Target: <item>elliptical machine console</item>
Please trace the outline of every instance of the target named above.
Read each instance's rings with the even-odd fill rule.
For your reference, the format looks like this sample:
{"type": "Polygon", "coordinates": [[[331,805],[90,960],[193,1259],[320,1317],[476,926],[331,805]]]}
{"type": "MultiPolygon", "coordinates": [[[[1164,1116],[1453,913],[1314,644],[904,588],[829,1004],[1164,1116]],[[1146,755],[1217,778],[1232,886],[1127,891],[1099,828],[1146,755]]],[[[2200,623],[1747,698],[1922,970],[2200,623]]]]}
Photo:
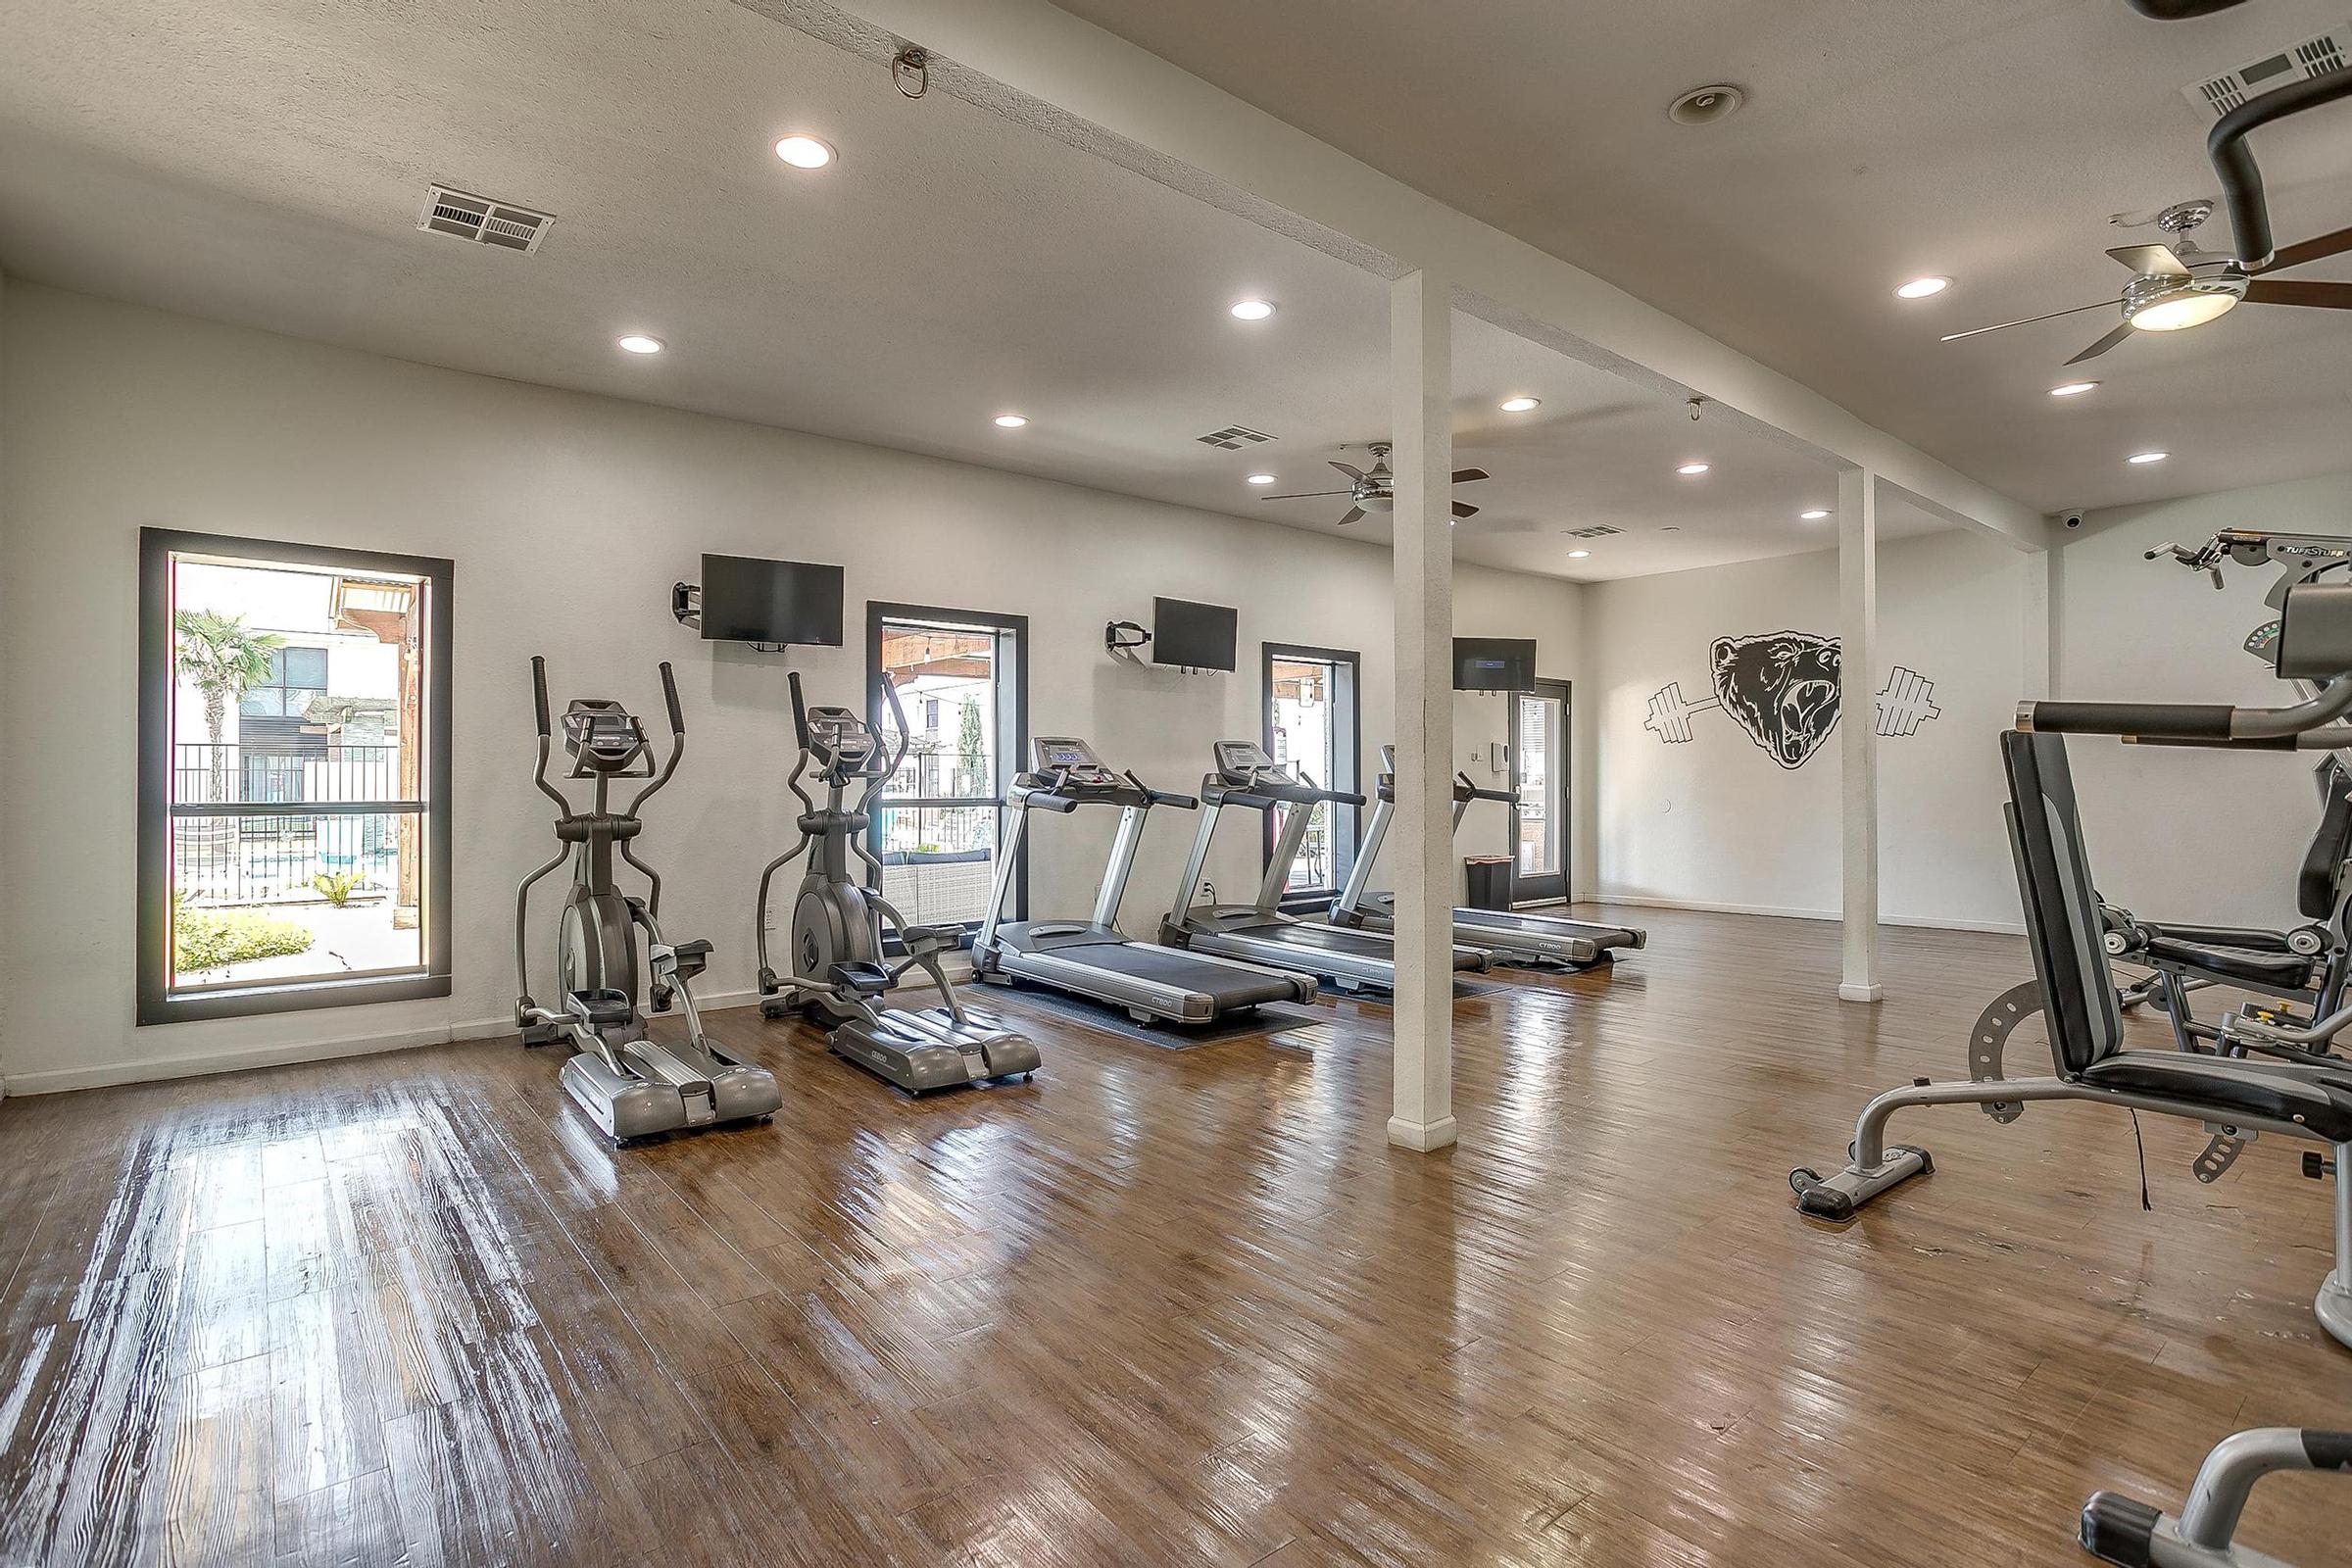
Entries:
{"type": "Polygon", "coordinates": [[[1035,1073],[1042,1058],[1027,1037],[963,1007],[939,959],[960,942],[956,931],[907,923],[878,890],[883,867],[866,843],[873,801],[906,757],[909,734],[894,684],[886,672],[881,684],[900,738],[893,747],[848,708],[806,705],[798,671],[788,675],[800,754],[787,784],[802,804],[797,844],[763,867],[755,917],[761,1011],[771,1019],[798,1012],[827,1027],[829,1048],[912,1093],[1035,1073]],[[787,972],[779,972],[770,961],[766,919],[775,873],[805,854],[810,857],[792,908],[787,972]],[[921,1010],[883,1007],[879,1002],[911,968],[923,968],[939,991],[944,1005],[921,1010]],[[888,962],[882,931],[885,919],[905,950],[899,963],[888,962]],[[821,808],[804,781],[811,776],[828,791],[821,808]],[[863,862],[865,876],[851,873],[851,855],[863,862]]]}
{"type": "Polygon", "coordinates": [[[657,773],[644,726],[616,701],[574,698],[562,717],[570,779],[593,780],[593,807],[582,812],[546,776],[553,740],[544,658],[531,661],[538,739],[534,784],[556,804],[559,852],[518,885],[515,915],[516,1021],[526,1047],[566,1041],[576,1050],[561,1070],[566,1092],[619,1144],[653,1134],[766,1117],[781,1105],[774,1075],[712,1047],[704,1035],[689,983],[707,967],[710,942],[666,943],[657,923],[662,879],[629,848],[642,829],[641,807],[672,778],[683,755],[684,726],[670,663],[659,666],[673,737],[669,757],[657,773]],[[528,900],[531,886],[568,859],[575,872],[560,916],[557,956],[561,1004],[544,1008],[533,1000],[528,970],[528,900]],[[687,1039],[679,1044],[653,1041],[641,1009],[637,929],[645,931],[652,1010],[662,1013],[675,1001],[684,1011],[687,1039]],[[614,851],[651,884],[644,899],[620,892],[612,877],[614,851]],[[649,780],[625,809],[612,810],[608,793],[614,779],[649,780]]]}

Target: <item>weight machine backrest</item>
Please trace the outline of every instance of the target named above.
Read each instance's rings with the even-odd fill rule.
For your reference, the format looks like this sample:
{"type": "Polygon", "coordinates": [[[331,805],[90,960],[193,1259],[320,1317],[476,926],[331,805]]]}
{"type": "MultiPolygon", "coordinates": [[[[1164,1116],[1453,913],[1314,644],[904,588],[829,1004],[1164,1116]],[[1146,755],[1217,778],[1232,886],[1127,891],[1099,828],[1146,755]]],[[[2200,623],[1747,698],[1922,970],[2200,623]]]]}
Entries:
{"type": "Polygon", "coordinates": [[[2123,1048],[2123,1022],[2103,942],[2104,934],[2063,738],[2054,734],[2006,731],[2001,735],[2003,764],[2011,795],[2007,810],[2013,855],[2035,970],[2043,995],[2052,1054],[2060,1076],[2071,1078],[2123,1048]]]}
{"type": "Polygon", "coordinates": [[[2322,766],[2323,817],[2298,875],[2298,908],[2306,918],[2317,921],[2333,920],[2338,886],[2346,859],[2352,858],[2352,776],[2331,760],[2322,766]]]}

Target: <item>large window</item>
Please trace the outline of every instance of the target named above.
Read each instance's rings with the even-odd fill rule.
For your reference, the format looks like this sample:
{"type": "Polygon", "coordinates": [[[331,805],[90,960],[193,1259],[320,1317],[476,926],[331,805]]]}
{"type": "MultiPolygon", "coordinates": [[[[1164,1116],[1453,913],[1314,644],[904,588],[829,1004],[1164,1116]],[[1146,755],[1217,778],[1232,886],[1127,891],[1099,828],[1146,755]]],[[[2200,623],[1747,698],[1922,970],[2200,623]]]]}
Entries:
{"type": "Polygon", "coordinates": [[[448,644],[452,567],[445,562],[145,528],[141,564],[138,1021],[143,1024],[449,994],[448,644]]]}
{"type": "MultiPolygon", "coordinates": [[[[1023,616],[889,604],[868,605],[868,670],[892,676],[909,726],[907,755],[875,803],[875,850],[884,864],[883,895],[914,924],[974,927],[985,912],[993,880],[1006,785],[1021,766],[1027,739],[1023,645],[1028,624],[1023,616]]],[[[868,703],[875,722],[893,739],[877,677],[868,703]]],[[[1016,918],[1025,906],[1025,878],[1016,876],[1008,915],[1016,918]]]]}
{"type": "MultiPolygon", "coordinates": [[[[1358,655],[1352,652],[1268,643],[1263,650],[1263,746],[1276,762],[1292,764],[1316,783],[1339,791],[1356,791],[1359,745],[1358,655]]],[[[1287,875],[1285,903],[1313,904],[1334,897],[1352,866],[1359,832],[1357,808],[1324,803],[1315,807],[1302,849],[1287,875]]],[[[1264,852],[1270,860],[1278,826],[1269,812],[1264,852]]]]}

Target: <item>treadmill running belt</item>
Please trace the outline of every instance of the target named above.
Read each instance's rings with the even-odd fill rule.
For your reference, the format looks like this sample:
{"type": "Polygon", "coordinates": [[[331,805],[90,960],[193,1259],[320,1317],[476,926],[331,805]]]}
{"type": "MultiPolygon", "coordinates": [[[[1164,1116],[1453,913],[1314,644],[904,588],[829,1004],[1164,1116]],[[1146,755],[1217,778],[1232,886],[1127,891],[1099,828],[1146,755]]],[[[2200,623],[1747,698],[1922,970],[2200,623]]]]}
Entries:
{"type": "Polygon", "coordinates": [[[1181,950],[1142,944],[1104,945],[1079,949],[1088,966],[1211,996],[1220,1009],[1296,999],[1296,980],[1287,976],[1258,976],[1219,963],[1206,963],[1181,950]]]}
{"type": "Polygon", "coordinates": [[[1384,935],[1377,936],[1312,923],[1280,923],[1257,926],[1245,926],[1228,931],[1228,935],[1252,941],[1362,957],[1388,959],[1394,956],[1394,944],[1384,935]]]}

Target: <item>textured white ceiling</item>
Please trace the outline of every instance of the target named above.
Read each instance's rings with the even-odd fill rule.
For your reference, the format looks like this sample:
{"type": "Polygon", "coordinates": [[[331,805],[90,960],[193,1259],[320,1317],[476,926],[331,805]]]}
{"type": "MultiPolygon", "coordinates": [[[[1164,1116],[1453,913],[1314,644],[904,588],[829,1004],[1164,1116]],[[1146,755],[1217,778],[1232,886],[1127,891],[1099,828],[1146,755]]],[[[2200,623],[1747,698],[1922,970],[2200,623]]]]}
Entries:
{"type": "MultiPolygon", "coordinates": [[[[2201,147],[2207,124],[2178,89],[2352,18],[2348,0],[2266,0],[2221,17],[2160,24],[2112,0],[1672,0],[1671,4],[1561,5],[1558,0],[1057,0],[1065,10],[1102,24],[1402,180],[1571,261],[1764,361],[1984,482],[2050,510],[2202,491],[2343,467],[2352,410],[2352,314],[2252,307],[2191,333],[2138,337],[2094,364],[2101,391],[2067,405],[2047,400],[2063,361],[2114,323],[2093,314],[1947,347],[1938,334],[2113,297],[2125,274],[2101,251],[2161,236],[2108,223],[2215,189],[2201,147]],[[1741,114],[1710,128],[1674,125],[1663,110],[1684,89],[1729,79],[1751,94],[1741,114]],[[1902,279],[1933,272],[1959,279],[1937,300],[1906,305],[1889,292],[1902,279]],[[2177,455],[2156,468],[2127,468],[2124,456],[2156,447],[2177,455]]],[[[2281,241],[2352,223],[2352,104],[2263,132],[2258,140],[2281,241]]],[[[2352,276],[2350,263],[2298,270],[2297,277],[2352,276]]],[[[2218,218],[2201,238],[2227,250],[2227,222],[2218,218]]]]}
{"type": "MultiPolygon", "coordinates": [[[[1342,445],[1385,436],[1386,284],[1353,269],[942,93],[907,102],[879,70],[722,0],[422,0],[364,7],[329,0],[91,0],[0,11],[0,265],[16,275],[438,365],[838,435],[1299,526],[1330,527],[1345,501],[1262,503],[1241,476],[1264,467],[1287,489],[1320,489],[1342,445]],[[526,257],[419,232],[414,225],[428,180],[556,213],[541,253],[526,257]],[[794,128],[833,139],[842,160],[814,175],[786,170],[767,148],[794,128]],[[1192,438],[1235,421],[1275,433],[1272,446],[1224,454],[1192,438]],[[1281,302],[1272,322],[1236,323],[1225,306],[1258,293],[1281,302]],[[631,330],[666,339],[669,353],[640,360],[612,347],[631,330]],[[1008,409],[1033,420],[1012,433],[990,422],[1008,409]]],[[[1613,377],[1468,318],[1459,318],[1460,460],[1495,474],[1462,493],[1486,510],[1456,534],[1464,560],[1595,579],[1825,547],[1831,536],[1794,514],[1833,496],[1829,473],[1778,448],[1705,424],[1613,377]],[[1572,564],[1559,530],[1596,522],[1627,530],[1572,564]],[[1515,391],[1544,398],[1538,414],[1513,419],[1493,406],[1515,391]],[[1717,465],[1698,482],[1671,472],[1692,455],[1717,465]]],[[[1935,526],[1907,510],[1886,517],[1889,534],[1935,526]]]]}

